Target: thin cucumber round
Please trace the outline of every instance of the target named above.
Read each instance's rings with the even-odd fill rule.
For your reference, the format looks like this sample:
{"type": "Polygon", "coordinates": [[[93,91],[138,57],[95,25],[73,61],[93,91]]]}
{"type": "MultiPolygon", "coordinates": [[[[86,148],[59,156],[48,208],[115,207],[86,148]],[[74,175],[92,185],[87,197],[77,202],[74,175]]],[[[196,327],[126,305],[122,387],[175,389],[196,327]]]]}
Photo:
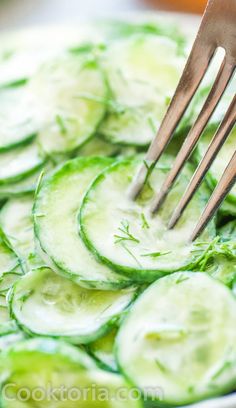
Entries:
{"type": "Polygon", "coordinates": [[[7,202],[2,209],[0,213],[0,223],[5,234],[10,242],[12,247],[22,261],[23,266],[27,269],[27,262],[30,256],[35,250],[34,240],[33,223],[32,215],[33,199],[32,195],[27,195],[27,196],[19,198],[12,199],[7,202]]]}
{"type": "Polygon", "coordinates": [[[102,170],[113,162],[112,159],[95,157],[93,158],[79,158],[68,162],[64,165],[43,183],[37,195],[33,212],[36,237],[40,244],[42,250],[40,255],[52,269],[73,280],[82,286],[104,290],[116,290],[130,285],[131,283],[129,279],[113,272],[106,266],[96,261],[92,254],[88,251],[79,235],[76,219],[83,197],[89,185],[93,180],[102,170]]]}
{"type": "Polygon", "coordinates": [[[83,58],[79,55],[65,54],[63,57],[50,61],[42,67],[30,82],[29,86],[32,92],[38,100],[39,108],[41,112],[42,128],[39,134],[39,142],[43,150],[49,155],[70,152],[81,146],[92,137],[105,114],[105,106],[98,101],[107,97],[107,88],[103,74],[100,69],[97,62],[87,56],[83,58]]]}
{"type": "Polygon", "coordinates": [[[28,176],[14,183],[0,184],[0,199],[3,198],[16,198],[27,195],[32,195],[35,191],[37,187],[39,179],[43,175],[41,174],[46,175],[48,172],[52,170],[52,168],[51,164],[46,162],[44,166],[37,169],[28,176]]]}
{"type": "Polygon", "coordinates": [[[78,150],[78,156],[86,157],[89,156],[96,156],[94,157],[101,156],[115,156],[120,151],[119,147],[115,146],[112,144],[103,140],[99,137],[96,135],[78,150]]]}
{"type": "Polygon", "coordinates": [[[4,273],[1,277],[0,280],[0,294],[3,294],[7,296],[9,290],[14,284],[17,281],[22,278],[22,270],[19,268],[17,268],[13,270],[14,271],[4,273]]]}
{"type": "Polygon", "coordinates": [[[45,408],[78,408],[78,406],[82,408],[141,408],[143,405],[141,400],[134,400],[131,396],[131,389],[123,377],[117,374],[107,372],[97,368],[90,357],[81,350],[62,342],[49,339],[41,340],[37,339],[20,342],[0,354],[1,380],[2,384],[1,397],[1,407],[6,408],[34,408],[37,406],[41,406],[45,408]],[[122,398],[119,398],[122,390],[122,398]]]}
{"type": "Polygon", "coordinates": [[[12,88],[0,91],[0,153],[11,149],[15,147],[26,143],[34,139],[38,131],[37,112],[33,95],[28,92],[27,86],[22,86],[20,87],[12,88]]]}
{"type": "MultiPolygon", "coordinates": [[[[104,170],[95,180],[84,198],[80,214],[80,223],[81,235],[87,247],[105,263],[116,271],[126,274],[132,279],[149,282],[165,274],[183,269],[194,268],[203,252],[195,252],[195,244],[189,243],[189,235],[196,223],[208,198],[208,194],[204,187],[195,196],[177,226],[171,230],[167,230],[167,224],[174,209],[185,189],[191,176],[191,171],[187,168],[180,176],[176,184],[170,193],[163,207],[155,217],[151,217],[148,211],[151,199],[161,186],[171,163],[172,157],[165,157],[156,167],[138,200],[134,202],[129,198],[128,191],[133,177],[137,172],[141,161],[131,160],[126,160],[118,162],[104,170]]],[[[199,239],[205,242],[210,242],[215,233],[214,225],[212,223],[199,239]]]]}
{"type": "Polygon", "coordinates": [[[0,337],[3,336],[13,333],[16,333],[18,330],[17,324],[15,322],[12,318],[9,309],[8,304],[8,300],[7,296],[9,290],[15,282],[21,278],[21,274],[19,273],[13,272],[9,272],[3,274],[0,279],[0,296],[1,300],[0,305],[0,337]]]}
{"type": "Polygon", "coordinates": [[[235,256],[229,256],[219,255],[215,256],[213,265],[207,270],[206,270],[211,276],[220,281],[231,288],[232,288],[236,280],[236,254],[235,252],[235,256]]]}
{"type": "Polygon", "coordinates": [[[118,144],[138,146],[146,146],[150,143],[157,131],[168,105],[180,77],[184,62],[184,58],[179,54],[177,44],[173,41],[164,37],[152,35],[144,35],[140,34],[111,44],[108,49],[102,57],[103,66],[107,75],[110,91],[110,100],[107,101],[108,109],[108,114],[100,127],[99,131],[108,141],[118,144]]]}
{"type": "Polygon", "coordinates": [[[0,154],[0,186],[7,186],[11,183],[17,182],[22,180],[33,173],[37,170],[43,167],[45,160],[40,154],[37,146],[34,142],[25,146],[16,148],[10,151],[6,152],[0,154]]]}
{"type": "Polygon", "coordinates": [[[122,314],[128,307],[136,295],[136,289],[126,289],[119,291],[107,291],[103,292],[95,290],[89,290],[81,287],[72,281],[56,274],[50,268],[42,268],[28,273],[15,285],[10,294],[9,299],[11,314],[21,328],[30,334],[64,338],[66,340],[75,344],[85,344],[95,340],[107,333],[111,327],[115,324],[122,314]]]}
{"type": "Polygon", "coordinates": [[[117,333],[117,328],[113,328],[110,332],[103,337],[93,342],[88,346],[88,350],[89,352],[101,368],[105,369],[109,371],[116,372],[118,371],[118,369],[115,357],[114,348],[115,340],[117,333]]]}
{"type": "Polygon", "coordinates": [[[157,396],[163,406],[180,406],[227,393],[235,389],[236,373],[236,331],[235,327],[236,311],[236,300],[231,291],[220,283],[203,273],[193,272],[179,272],[159,280],[149,287],[136,302],[122,325],[116,341],[116,349],[119,366],[125,375],[149,397],[157,396]]]}
{"type": "Polygon", "coordinates": [[[229,222],[222,227],[220,228],[219,233],[220,237],[222,241],[232,241],[236,242],[236,220],[229,222]]]}
{"type": "MultiPolygon", "coordinates": [[[[235,150],[236,138],[236,129],[234,129],[229,136],[218,154],[217,159],[213,163],[208,173],[207,180],[212,189],[214,188],[219,181],[223,174],[235,150]]],[[[214,125],[209,131],[206,131],[202,138],[201,138],[197,148],[196,155],[197,160],[200,161],[204,155],[208,147],[216,129],[214,125]]],[[[234,213],[236,216],[236,184],[228,195],[226,199],[229,203],[232,203],[232,210],[234,207],[234,213]]]]}
{"type": "Polygon", "coordinates": [[[5,273],[10,272],[17,268],[19,265],[19,260],[7,241],[5,235],[0,231],[0,278],[5,273]]]}
{"type": "Polygon", "coordinates": [[[0,353],[6,349],[10,346],[15,344],[20,341],[24,340],[24,334],[21,333],[21,332],[17,332],[15,333],[7,334],[0,337],[0,353]]]}

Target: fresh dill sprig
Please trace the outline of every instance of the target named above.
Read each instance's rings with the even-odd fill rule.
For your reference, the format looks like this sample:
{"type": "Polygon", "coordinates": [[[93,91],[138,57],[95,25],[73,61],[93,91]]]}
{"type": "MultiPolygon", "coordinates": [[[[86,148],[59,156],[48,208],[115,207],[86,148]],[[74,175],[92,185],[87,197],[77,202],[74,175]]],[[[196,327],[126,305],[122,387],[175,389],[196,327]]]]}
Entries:
{"type": "Polygon", "coordinates": [[[144,213],[142,211],[141,215],[142,227],[142,229],[149,229],[150,227],[150,225],[149,225],[144,213]]]}
{"type": "Polygon", "coordinates": [[[162,364],[159,359],[156,358],[155,360],[155,364],[157,365],[161,372],[162,371],[163,373],[167,373],[168,371],[167,367],[162,364]]]}
{"type": "Polygon", "coordinates": [[[172,251],[164,252],[156,251],[158,252],[154,252],[140,255],[143,257],[148,257],[155,258],[169,254],[172,251]]]}
{"type": "Polygon", "coordinates": [[[61,115],[57,114],[55,117],[55,121],[58,126],[60,130],[60,132],[62,135],[66,135],[67,133],[67,129],[66,125],[65,120],[61,115]]]}
{"type": "Polygon", "coordinates": [[[157,127],[152,116],[149,116],[147,119],[148,124],[151,130],[154,134],[157,132],[157,127]]]}
{"type": "Polygon", "coordinates": [[[201,271],[205,271],[207,267],[210,262],[215,257],[220,255],[225,256],[229,258],[236,258],[236,246],[235,242],[231,241],[223,242],[221,241],[219,235],[211,242],[201,242],[195,243],[194,248],[191,252],[200,258],[197,261],[197,268],[201,271]]]}
{"type": "Polygon", "coordinates": [[[138,265],[138,266],[142,268],[142,265],[137,258],[129,248],[127,248],[125,244],[122,244],[122,246],[131,257],[135,260],[138,265]]]}
{"type": "Polygon", "coordinates": [[[116,243],[120,243],[126,241],[131,241],[137,243],[141,242],[135,237],[131,234],[130,230],[130,226],[128,221],[127,220],[123,220],[122,222],[121,220],[121,227],[118,228],[118,229],[123,235],[114,234],[115,242],[116,243]]]}

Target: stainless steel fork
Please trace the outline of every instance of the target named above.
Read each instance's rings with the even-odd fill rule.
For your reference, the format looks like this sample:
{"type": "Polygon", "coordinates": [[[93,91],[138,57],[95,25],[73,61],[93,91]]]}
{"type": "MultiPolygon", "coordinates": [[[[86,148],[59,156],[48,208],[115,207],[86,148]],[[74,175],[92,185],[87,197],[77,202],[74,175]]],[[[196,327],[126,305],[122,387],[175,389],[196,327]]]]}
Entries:
{"type": "MultiPolygon", "coordinates": [[[[155,198],[151,206],[151,212],[155,213],[163,203],[174,182],[196,145],[200,137],[216,108],[235,71],[236,65],[236,0],[209,0],[194,44],[178,86],[159,130],[148,151],[144,162],[138,172],[130,189],[131,198],[135,199],[141,191],[147,178],[170,141],[178,125],[200,84],[217,49],[221,46],[225,51],[225,55],[217,76],[205,103],[197,119],[186,138],[162,187],[155,198]]],[[[168,227],[173,228],[196,191],[219,151],[235,124],[236,118],[236,95],[235,93],[232,102],[203,159],[199,165],[172,217],[168,227]]],[[[198,237],[213,216],[236,181],[236,149],[232,158],[210,199],[197,225],[190,238],[193,241],[198,237]]]]}

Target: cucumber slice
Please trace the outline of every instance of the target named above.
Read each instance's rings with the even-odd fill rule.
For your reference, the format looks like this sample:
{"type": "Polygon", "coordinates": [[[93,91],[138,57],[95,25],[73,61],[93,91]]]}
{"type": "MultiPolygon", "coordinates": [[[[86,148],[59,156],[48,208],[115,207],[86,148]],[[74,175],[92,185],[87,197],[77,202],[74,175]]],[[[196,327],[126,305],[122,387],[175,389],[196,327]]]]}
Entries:
{"type": "MultiPolygon", "coordinates": [[[[220,151],[216,159],[213,163],[208,173],[207,180],[211,188],[214,188],[219,181],[223,174],[235,150],[236,138],[236,129],[234,129],[229,136],[220,151]]],[[[216,129],[217,128],[213,126],[210,130],[205,132],[198,145],[196,153],[196,157],[198,161],[203,157],[208,147],[216,129]]],[[[227,202],[232,205],[233,215],[236,214],[236,184],[226,198],[227,202]]]]}
{"type": "Polygon", "coordinates": [[[114,372],[118,372],[118,369],[117,364],[115,359],[114,348],[115,341],[117,333],[117,328],[115,328],[109,332],[106,336],[101,338],[90,344],[88,348],[89,352],[101,368],[114,372]]]}
{"type": "Polygon", "coordinates": [[[236,310],[236,301],[230,290],[220,283],[203,273],[180,272],[158,280],[141,295],[134,305],[121,328],[116,342],[118,363],[126,376],[148,396],[152,397],[151,390],[159,390],[161,403],[165,406],[176,406],[183,405],[229,392],[235,389],[236,373],[236,332],[235,328],[236,310]]]}
{"type": "Polygon", "coordinates": [[[78,154],[80,156],[86,157],[87,156],[114,156],[119,153],[120,150],[119,147],[115,146],[114,145],[103,140],[100,137],[96,136],[90,140],[83,146],[79,149],[78,154]]]}
{"type": "Polygon", "coordinates": [[[236,220],[229,222],[222,227],[220,228],[219,233],[220,236],[222,241],[232,241],[236,242],[236,220]]]}
{"type": "Polygon", "coordinates": [[[8,152],[0,153],[0,185],[6,185],[22,180],[43,166],[46,160],[40,156],[37,145],[33,143],[26,146],[16,148],[8,152]]]}
{"type": "Polygon", "coordinates": [[[4,232],[8,238],[9,241],[12,247],[19,257],[21,259],[22,263],[26,270],[28,269],[27,261],[28,261],[30,254],[34,253],[35,250],[34,241],[33,222],[32,217],[33,197],[31,195],[23,197],[12,199],[7,202],[2,209],[0,213],[0,223],[4,232]]]}
{"type": "Polygon", "coordinates": [[[9,312],[7,296],[9,290],[15,282],[21,278],[21,274],[13,272],[9,272],[3,274],[0,279],[0,294],[1,298],[0,311],[0,336],[4,336],[13,333],[17,332],[18,330],[17,326],[15,322],[12,318],[9,312]]]}
{"type": "Polygon", "coordinates": [[[46,163],[46,164],[38,170],[34,171],[33,173],[21,180],[13,183],[4,184],[0,185],[0,199],[3,198],[18,198],[25,195],[32,195],[33,192],[35,192],[38,182],[42,175],[43,174],[47,175],[52,169],[50,162],[46,163]]]}
{"type": "Polygon", "coordinates": [[[2,91],[0,91],[0,152],[8,150],[32,140],[36,136],[38,128],[37,117],[37,112],[33,96],[28,92],[28,88],[25,86],[15,88],[2,91]]]}
{"type": "Polygon", "coordinates": [[[184,62],[184,58],[179,53],[177,44],[173,41],[167,38],[153,35],[137,35],[114,43],[109,47],[103,58],[103,63],[105,71],[107,75],[111,93],[111,100],[107,102],[108,106],[108,114],[98,131],[110,142],[127,145],[141,146],[145,146],[150,143],[157,131],[180,77],[184,62]]]}
{"type": "Polygon", "coordinates": [[[55,337],[61,337],[70,342],[77,344],[85,344],[95,340],[105,334],[113,326],[120,316],[133,300],[136,293],[135,289],[127,289],[120,291],[104,292],[93,290],[89,290],[81,287],[72,281],[56,274],[51,270],[47,268],[43,268],[27,273],[14,287],[10,296],[10,300],[11,314],[22,329],[31,334],[55,337]]]}
{"type": "Polygon", "coordinates": [[[236,255],[235,253],[235,257],[231,257],[221,256],[219,255],[215,257],[213,266],[208,270],[207,271],[211,276],[220,281],[231,288],[233,287],[236,277],[236,255]]]}
{"type": "Polygon", "coordinates": [[[0,229],[0,278],[4,273],[12,271],[19,265],[19,260],[16,255],[10,247],[6,241],[4,236],[0,229]]]}
{"type": "Polygon", "coordinates": [[[38,406],[46,408],[75,408],[79,407],[100,408],[141,408],[142,406],[140,399],[135,401],[130,395],[132,390],[125,380],[119,375],[100,370],[95,367],[91,359],[81,350],[62,342],[48,339],[42,340],[36,339],[21,342],[11,347],[0,355],[2,389],[1,406],[4,408],[34,408],[38,406]],[[118,396],[122,387],[122,399],[118,396]]]}
{"type": "MultiPolygon", "coordinates": [[[[80,218],[81,235],[87,247],[105,263],[118,272],[124,273],[133,279],[148,282],[168,273],[183,269],[193,268],[197,263],[202,253],[195,253],[195,244],[188,243],[189,235],[200,215],[208,197],[205,189],[199,190],[192,201],[175,229],[167,230],[166,225],[176,205],[185,190],[192,172],[187,168],[183,172],[168,197],[164,206],[155,217],[151,217],[148,210],[149,204],[154,194],[162,185],[172,159],[171,157],[165,157],[156,167],[138,200],[134,202],[128,198],[128,189],[135,174],[140,166],[140,162],[135,160],[126,160],[118,162],[108,168],[96,178],[84,199],[81,207],[80,218]]],[[[204,232],[200,238],[205,242],[210,241],[214,232],[213,223],[204,232]]]]}
{"type": "Polygon", "coordinates": [[[43,184],[37,195],[33,211],[36,237],[40,244],[42,251],[40,255],[45,261],[53,269],[71,279],[82,286],[104,290],[116,290],[130,285],[132,283],[127,278],[115,273],[104,265],[96,261],[92,254],[86,248],[78,233],[78,229],[76,219],[79,208],[84,195],[89,185],[96,176],[106,167],[112,163],[112,159],[95,157],[93,158],[79,158],[68,162],[57,171],[43,184]],[[58,223],[58,216],[60,220],[58,223]]]}
{"type": "Polygon", "coordinates": [[[11,272],[7,272],[2,275],[0,279],[0,294],[8,295],[7,294],[7,293],[11,288],[14,284],[14,283],[20,279],[21,279],[22,275],[22,272],[18,267],[11,272]]]}
{"type": "Polygon", "coordinates": [[[3,336],[9,335],[13,333],[16,333],[18,329],[14,321],[12,320],[11,320],[7,306],[0,306],[0,340],[2,335],[3,336]]]}
{"type": "Polygon", "coordinates": [[[0,353],[6,349],[10,346],[11,346],[24,339],[24,335],[20,332],[15,333],[9,334],[0,337],[0,353]]]}
{"type": "Polygon", "coordinates": [[[44,151],[48,154],[57,154],[65,152],[70,152],[84,144],[94,133],[104,116],[105,112],[105,106],[98,101],[107,97],[107,88],[104,77],[98,65],[94,60],[83,58],[79,55],[65,54],[65,56],[49,62],[43,66],[31,81],[29,86],[32,92],[38,98],[39,108],[41,111],[42,128],[39,134],[39,141],[44,151]],[[86,98],[86,94],[93,95],[92,100],[86,98]]]}

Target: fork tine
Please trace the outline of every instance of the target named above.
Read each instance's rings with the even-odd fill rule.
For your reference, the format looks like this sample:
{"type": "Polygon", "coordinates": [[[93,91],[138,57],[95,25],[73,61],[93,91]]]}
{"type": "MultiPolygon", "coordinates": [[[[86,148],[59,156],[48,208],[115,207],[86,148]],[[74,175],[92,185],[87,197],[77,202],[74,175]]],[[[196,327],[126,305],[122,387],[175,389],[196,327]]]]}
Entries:
{"type": "Polygon", "coordinates": [[[169,107],[158,132],[151,144],[149,148],[144,162],[130,187],[129,195],[132,199],[136,198],[142,189],[147,177],[171,139],[175,130],[178,125],[201,82],[201,81],[207,70],[215,51],[215,45],[199,41],[199,34],[198,34],[183,73],[169,107]]]}
{"type": "Polygon", "coordinates": [[[191,180],[185,192],[172,216],[168,226],[168,228],[173,228],[176,224],[184,211],[186,207],[203,180],[204,177],[213,162],[228,136],[232,129],[235,123],[236,119],[236,95],[235,95],[222,122],[213,139],[205,155],[200,163],[191,180]]]}
{"type": "Polygon", "coordinates": [[[205,208],[199,221],[190,238],[190,241],[194,241],[201,233],[210,220],[212,219],[215,213],[235,183],[236,181],[236,149],[221,179],[215,189],[206,207],[205,208]]]}
{"type": "Polygon", "coordinates": [[[153,213],[157,211],[163,203],[170,189],[178,176],[186,161],[188,159],[201,135],[206,126],[215,110],[231,78],[234,72],[234,66],[229,65],[226,61],[226,59],[224,59],[216,79],[205,103],[195,123],[190,131],[181,148],[178,154],[171,170],[160,191],[154,200],[151,207],[151,212],[153,213]]]}

